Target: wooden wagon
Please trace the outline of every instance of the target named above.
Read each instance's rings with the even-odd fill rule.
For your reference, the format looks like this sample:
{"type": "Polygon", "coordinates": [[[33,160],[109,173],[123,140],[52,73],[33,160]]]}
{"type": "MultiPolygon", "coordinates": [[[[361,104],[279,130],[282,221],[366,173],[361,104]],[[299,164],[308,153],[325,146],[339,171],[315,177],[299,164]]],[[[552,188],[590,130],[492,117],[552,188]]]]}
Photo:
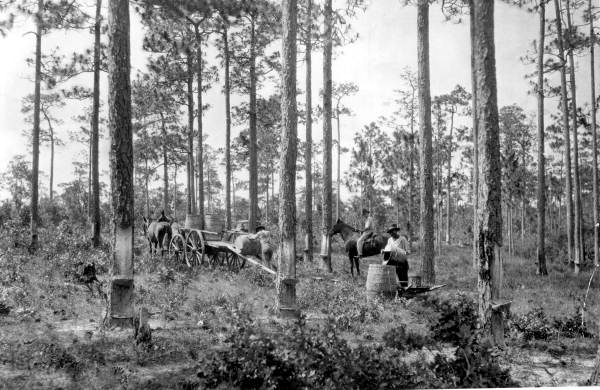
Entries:
{"type": "Polygon", "coordinates": [[[225,267],[232,271],[236,272],[243,268],[248,263],[259,267],[269,273],[276,274],[276,272],[262,263],[258,257],[242,254],[240,248],[236,248],[233,242],[240,235],[248,234],[249,233],[237,230],[225,230],[218,232],[185,227],[173,229],[173,234],[169,244],[169,254],[171,258],[178,262],[184,262],[189,267],[204,265],[208,265],[212,267],[216,267],[220,266],[225,267]]]}

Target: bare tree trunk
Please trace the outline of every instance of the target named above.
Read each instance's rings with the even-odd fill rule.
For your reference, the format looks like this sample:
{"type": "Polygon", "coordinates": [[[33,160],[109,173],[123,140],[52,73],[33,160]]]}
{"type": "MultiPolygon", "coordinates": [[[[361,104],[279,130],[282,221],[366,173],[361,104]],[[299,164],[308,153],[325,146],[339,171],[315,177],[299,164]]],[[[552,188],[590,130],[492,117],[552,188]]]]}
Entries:
{"type": "Polygon", "coordinates": [[[545,222],[546,204],[545,181],[544,130],[544,53],[545,31],[545,1],[541,1],[539,10],[540,30],[538,56],[538,83],[537,87],[538,109],[538,156],[537,211],[537,273],[541,275],[548,275],[545,256],[545,222]]]}
{"type": "Polygon", "coordinates": [[[131,119],[130,58],[129,29],[129,2],[125,0],[109,0],[108,29],[109,42],[108,49],[108,69],[109,79],[108,88],[109,124],[111,147],[111,180],[113,227],[113,257],[108,314],[109,324],[113,326],[132,326],[134,297],[133,275],[134,205],[133,160],[133,149],[131,119]]]}
{"type": "Polygon", "coordinates": [[[192,52],[187,52],[187,95],[188,117],[188,177],[187,214],[196,215],[195,191],[194,152],[193,142],[194,140],[194,112],[193,89],[193,63],[192,52]]]}
{"type": "Polygon", "coordinates": [[[224,83],[225,95],[226,127],[226,144],[225,149],[226,171],[226,199],[225,203],[226,223],[226,229],[232,229],[231,196],[231,179],[232,175],[231,170],[231,123],[230,82],[230,57],[228,39],[228,29],[225,27],[222,34],[223,38],[225,71],[225,79],[224,83]]]}
{"type": "Polygon", "coordinates": [[[199,30],[199,26],[196,24],[194,25],[196,42],[198,45],[196,56],[197,55],[197,105],[198,145],[197,157],[198,165],[198,213],[200,217],[200,225],[203,229],[205,224],[204,217],[205,213],[204,206],[204,179],[203,156],[203,102],[202,95],[203,91],[202,74],[202,38],[199,30]]]}
{"type": "Polygon", "coordinates": [[[31,241],[29,249],[31,253],[35,252],[38,247],[38,225],[39,221],[38,210],[38,194],[39,172],[39,152],[41,97],[41,54],[43,15],[44,4],[43,0],[38,0],[38,6],[36,18],[36,42],[35,65],[34,111],[33,114],[32,157],[32,172],[31,187],[32,191],[31,200],[31,216],[30,225],[31,241]]]}
{"type": "Polygon", "coordinates": [[[295,221],[296,211],[296,184],[297,132],[296,93],[296,40],[297,18],[297,5],[296,0],[282,0],[283,9],[282,18],[283,31],[282,76],[282,122],[280,172],[280,185],[279,224],[281,235],[279,250],[280,255],[279,260],[277,285],[278,289],[278,308],[281,316],[295,316],[299,315],[296,303],[296,225],[295,221]]]}
{"type": "Polygon", "coordinates": [[[409,207],[408,216],[408,222],[407,231],[409,238],[409,245],[412,241],[414,218],[413,214],[414,208],[414,165],[415,143],[415,107],[414,103],[415,99],[415,89],[412,87],[411,110],[410,126],[411,136],[411,148],[409,158],[409,190],[408,209],[409,207]]]}
{"type": "Polygon", "coordinates": [[[305,156],[305,216],[306,220],[305,235],[305,247],[304,252],[306,261],[313,261],[313,255],[313,190],[312,167],[312,42],[311,38],[312,30],[312,0],[307,0],[307,7],[306,26],[307,30],[305,50],[306,74],[306,127],[305,131],[306,135],[305,156]]]}
{"type": "Polygon", "coordinates": [[[163,191],[162,208],[164,212],[168,215],[170,215],[168,197],[169,199],[168,184],[168,165],[167,138],[167,134],[164,115],[161,111],[160,115],[161,119],[161,130],[162,144],[161,146],[162,150],[163,166],[163,191]]]}
{"type": "Polygon", "coordinates": [[[52,203],[53,197],[53,188],[54,176],[54,172],[55,142],[53,129],[49,122],[50,140],[50,150],[51,148],[50,155],[51,155],[50,162],[50,167],[49,190],[49,198],[52,203]]]}
{"type": "Polygon", "coordinates": [[[473,196],[473,266],[476,270],[479,265],[477,242],[478,240],[478,224],[477,220],[478,212],[478,200],[479,196],[478,192],[479,184],[479,166],[478,129],[477,106],[478,102],[477,95],[475,63],[475,10],[473,0],[469,0],[470,14],[470,30],[471,52],[471,71],[472,93],[472,127],[473,147],[473,196]]]}
{"type": "Polygon", "coordinates": [[[421,264],[421,271],[424,285],[433,285],[435,281],[434,223],[433,196],[433,177],[431,111],[429,56],[429,0],[419,0],[417,16],[418,52],[419,114],[420,136],[420,181],[421,203],[420,233],[423,250],[421,264]]]}
{"type": "Polygon", "coordinates": [[[102,0],[96,0],[95,20],[94,31],[94,61],[93,84],[93,100],[92,111],[91,134],[91,158],[90,162],[91,168],[91,180],[92,188],[91,203],[90,207],[92,220],[92,243],[94,247],[100,246],[101,236],[100,194],[99,181],[99,121],[100,99],[100,70],[101,32],[102,16],[101,14],[102,0]]]}
{"type": "Polygon", "coordinates": [[[331,124],[332,110],[332,19],[332,0],[325,0],[324,17],[325,22],[324,43],[323,68],[323,80],[324,84],[323,91],[323,169],[322,208],[322,238],[321,249],[322,267],[329,272],[333,272],[331,264],[331,251],[328,233],[332,225],[332,158],[331,154],[332,146],[332,128],[331,124]]]}
{"type": "Polygon", "coordinates": [[[496,75],[494,33],[494,2],[486,0],[474,0],[475,16],[475,67],[476,71],[478,131],[479,163],[479,170],[482,175],[479,180],[478,229],[478,257],[479,261],[478,282],[479,326],[496,345],[503,345],[503,322],[502,315],[492,311],[492,301],[500,298],[502,281],[502,262],[500,249],[502,240],[501,175],[496,75]]]}
{"type": "Polygon", "coordinates": [[[249,174],[249,199],[250,203],[249,220],[249,225],[248,227],[250,232],[255,232],[258,214],[258,182],[257,148],[256,99],[256,67],[255,63],[256,59],[255,48],[255,23],[253,18],[251,25],[250,58],[250,126],[249,130],[250,146],[249,150],[250,154],[249,174]]]}
{"type": "Polygon", "coordinates": [[[447,245],[450,245],[451,239],[451,195],[452,173],[452,167],[451,163],[452,155],[453,130],[454,120],[454,109],[452,109],[451,114],[451,122],[449,136],[449,145],[447,167],[447,179],[446,214],[446,235],[445,240],[447,245]]]}
{"type": "Polygon", "coordinates": [[[598,213],[599,209],[598,188],[598,166],[597,145],[596,122],[597,105],[596,100],[597,99],[595,89],[595,52],[594,47],[596,43],[593,14],[592,1],[588,0],[588,10],[590,17],[590,77],[591,99],[592,104],[591,111],[592,154],[593,158],[593,207],[594,243],[594,265],[598,266],[600,264],[599,245],[599,231],[598,227],[599,219],[598,213]]]}
{"type": "Polygon", "coordinates": [[[146,156],[145,161],[144,183],[145,213],[146,218],[150,218],[151,217],[150,213],[149,190],[149,174],[148,159],[146,156]]]}
{"type": "Polygon", "coordinates": [[[564,53],[564,39],[562,27],[561,10],[560,0],[554,0],[556,13],[557,42],[561,66],[560,70],[561,74],[561,107],[563,119],[564,132],[565,154],[566,204],[568,255],[568,263],[573,262],[573,248],[574,244],[573,219],[574,215],[573,211],[571,161],[570,133],[568,107],[568,99],[566,75],[566,61],[564,53]]]}
{"type": "MultiPolygon", "coordinates": [[[[583,258],[582,230],[581,207],[581,191],[580,184],[579,163],[577,117],[576,88],[575,74],[573,52],[573,47],[569,44],[568,56],[569,62],[571,99],[573,142],[573,163],[574,185],[574,197],[575,205],[574,209],[575,223],[574,225],[575,263],[574,273],[578,274],[580,264],[583,258]]],[[[570,0],[566,0],[567,26],[570,31],[571,23],[570,0]]]]}
{"type": "Polygon", "coordinates": [[[177,180],[178,166],[176,165],[175,164],[174,169],[175,169],[173,179],[174,188],[173,203],[173,217],[176,221],[177,219],[177,180]]]}
{"type": "Polygon", "coordinates": [[[337,167],[336,190],[336,221],[340,218],[340,162],[341,149],[340,142],[340,114],[339,107],[336,108],[337,114],[336,120],[337,124],[337,167]]]}

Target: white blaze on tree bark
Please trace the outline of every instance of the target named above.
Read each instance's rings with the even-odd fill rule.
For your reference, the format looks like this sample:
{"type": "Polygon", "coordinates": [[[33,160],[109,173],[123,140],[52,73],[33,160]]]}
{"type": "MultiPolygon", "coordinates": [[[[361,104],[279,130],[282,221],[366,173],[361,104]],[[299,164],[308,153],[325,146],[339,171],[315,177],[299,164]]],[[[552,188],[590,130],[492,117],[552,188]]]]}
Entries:
{"type": "Polygon", "coordinates": [[[297,19],[297,0],[282,0],[282,18],[283,36],[282,65],[282,122],[280,172],[280,186],[279,223],[281,238],[279,249],[278,280],[277,286],[278,294],[278,306],[281,316],[297,315],[296,298],[296,227],[296,175],[297,141],[296,73],[296,41],[297,19]]]}
{"type": "Polygon", "coordinates": [[[109,0],[108,29],[109,42],[108,49],[108,86],[109,126],[111,147],[110,154],[111,176],[111,202],[113,218],[113,259],[108,313],[107,318],[110,326],[132,326],[134,297],[133,276],[134,205],[133,172],[133,149],[131,119],[130,56],[129,31],[129,2],[125,0],[109,0]]]}

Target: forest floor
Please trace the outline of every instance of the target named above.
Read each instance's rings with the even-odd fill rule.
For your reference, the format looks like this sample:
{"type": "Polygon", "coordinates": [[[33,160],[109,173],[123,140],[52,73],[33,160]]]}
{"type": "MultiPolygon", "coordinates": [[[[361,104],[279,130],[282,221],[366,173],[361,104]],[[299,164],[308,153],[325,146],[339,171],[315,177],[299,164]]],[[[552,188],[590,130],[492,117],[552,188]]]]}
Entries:
{"type": "MultiPolygon", "coordinates": [[[[151,312],[152,346],[134,345],[131,330],[105,330],[101,325],[106,305],[102,294],[73,280],[73,263],[80,260],[92,260],[108,265],[108,254],[99,250],[84,249],[63,251],[59,256],[50,248],[31,257],[24,250],[12,249],[0,255],[0,304],[0,331],[0,389],[9,388],[190,388],[198,369],[199,359],[206,351],[219,349],[232,330],[231,313],[243,310],[253,318],[255,326],[276,327],[281,325],[274,314],[275,294],[272,278],[250,265],[238,273],[204,267],[192,269],[147,255],[144,243],[137,240],[135,289],[136,305],[145,305],[151,312]]],[[[327,274],[319,270],[316,263],[298,263],[298,302],[308,325],[327,321],[327,316],[335,317],[350,345],[380,342],[386,331],[403,324],[418,333],[425,333],[433,313],[420,305],[420,300],[390,299],[367,303],[364,291],[368,264],[378,262],[378,258],[363,259],[360,277],[350,277],[348,260],[335,243],[333,261],[334,274],[327,274]]],[[[507,347],[497,355],[501,365],[510,369],[511,375],[521,386],[555,386],[576,385],[585,381],[592,371],[598,340],[580,337],[525,341],[511,326],[507,338],[507,347]]],[[[525,315],[540,306],[549,318],[571,318],[585,296],[591,270],[584,270],[577,277],[563,264],[549,264],[550,275],[544,278],[535,275],[533,261],[518,258],[505,260],[504,296],[512,301],[511,313],[516,317],[525,315]]],[[[443,247],[436,259],[436,281],[448,286],[430,295],[450,296],[460,291],[475,298],[477,276],[471,265],[471,247],[443,247]]],[[[587,302],[586,320],[592,333],[596,334],[596,318],[591,315],[600,309],[600,274],[593,282],[587,302]]],[[[419,270],[418,254],[410,258],[411,270],[419,270]]],[[[99,270],[100,281],[108,282],[105,268],[99,270]]]]}

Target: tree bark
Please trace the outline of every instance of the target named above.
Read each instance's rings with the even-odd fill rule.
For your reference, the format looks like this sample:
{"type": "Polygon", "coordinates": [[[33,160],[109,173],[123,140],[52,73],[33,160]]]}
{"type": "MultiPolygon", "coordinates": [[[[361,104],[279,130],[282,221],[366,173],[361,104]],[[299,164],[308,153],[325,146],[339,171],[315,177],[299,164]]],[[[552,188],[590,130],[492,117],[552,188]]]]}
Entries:
{"type": "Polygon", "coordinates": [[[476,270],[479,265],[477,244],[478,236],[477,230],[478,226],[477,222],[479,190],[479,166],[478,129],[477,106],[478,102],[477,95],[475,61],[475,10],[473,0],[469,0],[470,12],[470,29],[471,51],[471,72],[472,94],[472,113],[473,161],[473,247],[473,266],[476,270]]]}
{"type": "Polygon", "coordinates": [[[593,168],[593,207],[594,243],[594,265],[598,266],[600,263],[599,244],[600,246],[598,222],[600,223],[598,213],[599,209],[598,188],[598,167],[596,123],[596,116],[597,110],[595,86],[595,51],[594,49],[595,43],[594,21],[592,13],[593,9],[591,0],[588,0],[588,10],[590,17],[590,77],[591,99],[591,122],[592,144],[593,168]]]}
{"type": "Polygon", "coordinates": [[[107,318],[111,326],[132,326],[134,297],[133,274],[134,210],[133,154],[131,118],[130,57],[129,22],[129,2],[125,0],[109,0],[108,27],[109,44],[108,49],[108,89],[109,125],[111,149],[110,157],[111,173],[111,199],[113,223],[113,262],[112,266],[109,305],[107,318]]]}
{"type": "Polygon", "coordinates": [[[336,113],[337,135],[337,165],[336,188],[336,219],[337,221],[340,217],[340,159],[341,148],[340,143],[340,117],[339,104],[336,109],[336,113]]]}
{"type": "Polygon", "coordinates": [[[36,251],[38,247],[38,225],[39,221],[38,210],[38,199],[39,167],[39,148],[40,128],[41,94],[40,88],[41,86],[41,61],[42,29],[43,22],[42,17],[44,6],[43,0],[38,0],[38,6],[36,20],[36,42],[35,65],[34,109],[33,116],[32,155],[32,181],[31,185],[32,191],[31,197],[30,224],[31,241],[29,249],[32,253],[36,251]]]}
{"type": "MultiPolygon", "coordinates": [[[[537,200],[537,273],[541,275],[548,275],[545,256],[545,222],[546,204],[545,181],[544,130],[544,54],[545,32],[545,0],[540,1],[539,14],[540,29],[538,53],[538,82],[537,89],[538,111],[538,145],[537,200]]],[[[524,233],[522,225],[522,238],[524,233]]],[[[523,212],[522,221],[524,216],[523,212]]]]}
{"type": "Polygon", "coordinates": [[[449,145],[447,167],[447,183],[446,206],[446,235],[445,240],[447,245],[450,245],[451,239],[451,200],[452,168],[451,162],[452,156],[453,128],[454,122],[454,110],[455,109],[451,108],[451,120],[449,136],[449,145]]]}
{"type": "Polygon", "coordinates": [[[415,89],[411,82],[412,93],[411,102],[410,127],[411,135],[411,141],[409,159],[409,181],[408,186],[409,190],[408,205],[408,217],[407,232],[409,239],[409,245],[412,241],[414,221],[413,211],[414,213],[414,186],[415,180],[414,175],[415,135],[415,89]]]}
{"type": "MultiPolygon", "coordinates": [[[[575,203],[574,212],[575,221],[574,226],[574,236],[575,254],[574,271],[577,275],[581,263],[583,259],[583,245],[582,228],[581,192],[579,168],[578,136],[576,92],[576,87],[573,48],[570,42],[568,53],[570,76],[569,81],[571,93],[571,107],[573,139],[573,164],[574,186],[574,199],[575,203]]],[[[571,23],[570,0],[566,0],[567,22],[567,27],[571,31],[571,23]]]]}
{"type": "Polygon", "coordinates": [[[200,217],[200,226],[203,230],[205,224],[204,217],[205,213],[204,206],[204,179],[203,156],[203,107],[202,90],[203,86],[202,77],[202,38],[199,31],[199,26],[196,24],[194,25],[195,31],[196,42],[198,46],[196,55],[197,57],[197,108],[198,144],[197,156],[198,166],[198,213],[200,217]]]}
{"type": "Polygon", "coordinates": [[[250,232],[255,232],[257,224],[258,212],[258,175],[257,152],[257,123],[256,100],[256,88],[257,78],[256,74],[255,33],[255,22],[253,18],[251,23],[250,58],[250,92],[249,135],[250,143],[249,152],[250,156],[249,173],[249,199],[250,203],[249,216],[249,224],[248,228],[250,232]]]}
{"type": "Polygon", "coordinates": [[[161,119],[162,154],[163,162],[163,191],[162,208],[166,215],[170,215],[168,197],[169,199],[168,173],[168,165],[167,138],[167,134],[165,120],[164,115],[161,111],[160,115],[161,119]]]}
{"type": "Polygon", "coordinates": [[[430,74],[429,65],[429,0],[419,0],[418,5],[417,17],[418,51],[418,85],[420,140],[420,181],[421,203],[420,234],[423,249],[421,263],[421,272],[424,285],[433,285],[435,281],[434,224],[433,189],[432,133],[431,118],[430,74]]]}
{"type": "Polygon", "coordinates": [[[322,236],[321,249],[322,267],[329,272],[333,272],[331,264],[331,251],[328,233],[332,225],[332,126],[331,122],[332,112],[332,7],[332,0],[325,0],[324,15],[325,26],[324,39],[323,72],[323,176],[322,199],[322,236]]]}
{"type": "Polygon", "coordinates": [[[500,249],[502,242],[501,172],[499,132],[494,34],[494,2],[486,0],[474,0],[475,18],[475,69],[476,73],[478,129],[479,169],[481,176],[479,180],[479,192],[477,242],[479,266],[478,271],[478,312],[479,326],[496,345],[503,345],[503,325],[501,316],[500,321],[494,320],[495,315],[492,310],[492,301],[500,298],[502,279],[502,260],[500,256],[500,249]]]}
{"type": "Polygon", "coordinates": [[[306,261],[312,262],[313,258],[313,198],[312,159],[312,41],[311,37],[312,31],[312,0],[307,0],[307,8],[306,25],[307,31],[305,49],[306,75],[306,127],[305,131],[306,135],[305,154],[305,218],[306,222],[305,233],[305,247],[304,252],[306,261]]]}
{"type": "Polygon", "coordinates": [[[150,219],[151,215],[150,214],[149,190],[149,174],[148,159],[149,158],[145,157],[145,162],[144,183],[144,187],[145,209],[145,214],[146,218],[150,219]]]}
{"type": "Polygon", "coordinates": [[[296,213],[296,184],[297,132],[296,91],[296,40],[297,18],[297,0],[282,0],[283,49],[282,54],[282,130],[281,138],[280,181],[279,227],[281,234],[281,239],[279,247],[278,282],[278,308],[281,316],[299,315],[296,303],[296,240],[296,225],[295,221],[296,213]]]}
{"type": "Polygon", "coordinates": [[[225,70],[224,68],[225,78],[224,82],[225,98],[226,126],[226,142],[225,149],[226,171],[226,201],[225,199],[226,227],[228,230],[232,228],[231,197],[231,118],[231,107],[230,96],[231,92],[230,83],[230,58],[228,38],[228,28],[225,26],[222,34],[223,38],[225,70]]]}
{"type": "Polygon", "coordinates": [[[99,183],[99,121],[100,99],[100,45],[102,16],[101,14],[102,0],[96,0],[95,20],[94,31],[94,51],[93,94],[91,132],[91,177],[92,191],[91,198],[92,236],[92,243],[94,247],[100,246],[101,236],[100,194],[99,183]]]}
{"type": "Polygon", "coordinates": [[[193,89],[193,78],[194,78],[192,53],[188,49],[187,56],[187,95],[188,117],[188,149],[187,174],[188,178],[187,187],[187,214],[196,215],[195,188],[194,149],[193,145],[194,141],[194,112],[193,89]]]}

